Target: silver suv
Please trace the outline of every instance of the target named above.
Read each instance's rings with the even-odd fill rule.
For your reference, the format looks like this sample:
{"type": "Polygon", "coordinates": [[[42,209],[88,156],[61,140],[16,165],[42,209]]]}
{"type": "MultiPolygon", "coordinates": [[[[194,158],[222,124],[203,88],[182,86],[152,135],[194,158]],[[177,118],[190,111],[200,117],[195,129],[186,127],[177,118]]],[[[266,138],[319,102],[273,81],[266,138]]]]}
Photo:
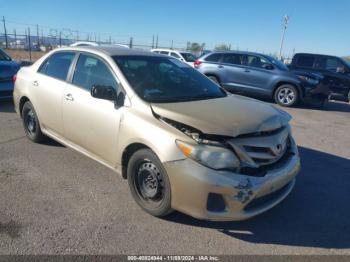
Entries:
{"type": "Polygon", "coordinates": [[[194,67],[207,76],[212,80],[231,92],[249,96],[271,98],[277,103],[283,106],[291,106],[295,105],[299,102],[308,100],[314,103],[322,104],[327,99],[329,91],[328,87],[321,80],[324,78],[318,74],[313,74],[300,70],[291,71],[286,65],[272,57],[262,54],[249,52],[229,51],[227,52],[214,52],[203,56],[194,62],[194,67]]]}
{"type": "Polygon", "coordinates": [[[73,47],[54,50],[30,67],[23,68],[18,72],[14,93],[15,109],[22,119],[27,138],[35,142],[40,142],[48,136],[67,146],[76,150],[109,167],[128,181],[131,193],[137,203],[146,211],[155,216],[163,216],[175,209],[197,218],[213,220],[237,220],[246,219],[266,211],[284,199],[292,190],[300,165],[297,147],[292,137],[289,124],[290,115],[270,105],[250,99],[229,94],[191,67],[174,58],[147,52],[106,47],[73,47]]]}

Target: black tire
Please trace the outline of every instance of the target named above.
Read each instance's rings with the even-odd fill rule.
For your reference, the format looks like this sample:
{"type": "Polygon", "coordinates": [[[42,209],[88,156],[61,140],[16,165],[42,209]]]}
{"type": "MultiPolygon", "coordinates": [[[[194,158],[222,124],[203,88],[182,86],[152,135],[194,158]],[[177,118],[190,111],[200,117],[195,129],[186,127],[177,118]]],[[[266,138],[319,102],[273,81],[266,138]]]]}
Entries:
{"type": "Polygon", "coordinates": [[[212,81],[218,85],[221,86],[219,79],[215,76],[211,75],[206,76],[212,81]]]}
{"type": "Polygon", "coordinates": [[[22,117],[24,129],[27,137],[32,141],[36,143],[39,143],[45,140],[46,137],[45,137],[41,131],[40,126],[39,120],[33,106],[28,100],[23,106],[22,111],[22,117]]]}
{"type": "Polygon", "coordinates": [[[157,217],[162,217],[167,215],[172,212],[171,205],[171,188],[168,176],[163,166],[157,156],[149,149],[140,149],[133,154],[128,162],[127,173],[129,188],[134,199],[139,206],[148,213],[157,217]]]}
{"type": "Polygon", "coordinates": [[[350,104],[350,92],[349,90],[348,97],[348,101],[350,104]]]}
{"type": "Polygon", "coordinates": [[[274,99],[276,103],[282,106],[289,107],[296,105],[299,101],[299,94],[298,90],[295,86],[288,84],[283,84],[276,89],[274,93],[274,99]]]}

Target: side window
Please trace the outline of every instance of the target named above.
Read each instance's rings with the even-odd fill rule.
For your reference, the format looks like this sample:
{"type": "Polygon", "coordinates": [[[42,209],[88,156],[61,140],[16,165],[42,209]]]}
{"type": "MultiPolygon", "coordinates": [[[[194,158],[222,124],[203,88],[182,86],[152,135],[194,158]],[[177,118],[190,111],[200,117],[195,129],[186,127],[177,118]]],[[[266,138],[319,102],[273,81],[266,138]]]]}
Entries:
{"type": "Polygon", "coordinates": [[[259,56],[249,55],[247,55],[247,60],[246,58],[247,64],[247,65],[252,67],[263,68],[264,66],[265,65],[270,63],[264,58],[259,56]]]}
{"type": "Polygon", "coordinates": [[[345,69],[344,65],[339,59],[331,57],[321,57],[317,65],[318,68],[329,71],[333,72],[337,72],[338,69],[341,68],[345,69]]]}
{"type": "Polygon", "coordinates": [[[304,67],[308,67],[312,68],[314,64],[315,60],[315,57],[313,56],[301,55],[303,56],[299,56],[297,60],[297,66],[304,67]]]}
{"type": "Polygon", "coordinates": [[[169,52],[167,51],[160,51],[160,54],[169,55],[169,52]]]}
{"type": "Polygon", "coordinates": [[[171,52],[171,56],[177,58],[177,59],[181,59],[181,57],[175,53],[173,52],[171,52]]]}
{"type": "Polygon", "coordinates": [[[235,54],[224,54],[223,57],[223,63],[238,65],[243,65],[243,55],[235,54]]]}
{"type": "Polygon", "coordinates": [[[219,61],[221,58],[221,54],[212,54],[210,55],[204,59],[205,61],[212,62],[219,62],[219,61]]]}
{"type": "Polygon", "coordinates": [[[113,74],[103,61],[97,58],[92,56],[81,54],[79,57],[75,70],[73,78],[72,83],[85,89],[90,91],[94,85],[111,86],[117,90],[118,86],[113,74]]]}
{"type": "Polygon", "coordinates": [[[41,66],[39,69],[39,72],[48,76],[59,79],[65,81],[71,64],[75,56],[75,53],[71,52],[58,52],[49,57],[41,66]]]}

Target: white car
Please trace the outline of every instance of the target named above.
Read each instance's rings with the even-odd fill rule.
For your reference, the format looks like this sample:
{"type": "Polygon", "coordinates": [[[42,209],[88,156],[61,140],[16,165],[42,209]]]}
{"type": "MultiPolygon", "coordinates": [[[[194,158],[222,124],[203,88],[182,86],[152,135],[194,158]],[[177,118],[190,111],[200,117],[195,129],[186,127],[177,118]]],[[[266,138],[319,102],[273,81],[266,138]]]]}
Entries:
{"type": "Polygon", "coordinates": [[[187,51],[181,51],[169,49],[151,49],[151,52],[162,54],[174,57],[184,62],[193,67],[194,67],[194,63],[196,60],[198,58],[191,53],[187,51]]]}
{"type": "MultiPolygon", "coordinates": [[[[71,47],[75,47],[90,46],[108,46],[110,45],[100,44],[99,44],[95,42],[79,41],[80,42],[76,42],[70,45],[71,47]]],[[[126,45],[122,44],[112,44],[109,46],[113,46],[125,48],[130,48],[126,45]]]]}
{"type": "Polygon", "coordinates": [[[99,46],[99,44],[94,42],[83,41],[79,41],[77,42],[76,42],[70,45],[72,47],[88,46],[99,46]]]}

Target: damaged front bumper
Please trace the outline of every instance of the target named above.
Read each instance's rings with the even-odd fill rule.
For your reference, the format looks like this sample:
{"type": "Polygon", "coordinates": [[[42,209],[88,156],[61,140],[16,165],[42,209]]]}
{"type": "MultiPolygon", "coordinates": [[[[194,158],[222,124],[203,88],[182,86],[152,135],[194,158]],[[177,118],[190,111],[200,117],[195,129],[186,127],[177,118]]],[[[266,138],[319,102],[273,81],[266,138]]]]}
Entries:
{"type": "Polygon", "coordinates": [[[303,98],[302,98],[304,102],[323,101],[327,99],[330,93],[330,91],[329,87],[324,81],[320,81],[320,83],[316,86],[308,85],[304,85],[304,94],[303,98]]]}
{"type": "Polygon", "coordinates": [[[217,221],[225,221],[242,220],[250,218],[268,210],[283,200],[291,191],[295,183],[295,177],[300,169],[300,161],[296,145],[294,142],[288,155],[281,165],[277,165],[267,171],[265,175],[261,177],[250,176],[234,173],[230,171],[219,171],[208,168],[190,159],[167,162],[163,164],[169,176],[172,192],[172,207],[177,210],[192,216],[196,218],[217,221]]]}

